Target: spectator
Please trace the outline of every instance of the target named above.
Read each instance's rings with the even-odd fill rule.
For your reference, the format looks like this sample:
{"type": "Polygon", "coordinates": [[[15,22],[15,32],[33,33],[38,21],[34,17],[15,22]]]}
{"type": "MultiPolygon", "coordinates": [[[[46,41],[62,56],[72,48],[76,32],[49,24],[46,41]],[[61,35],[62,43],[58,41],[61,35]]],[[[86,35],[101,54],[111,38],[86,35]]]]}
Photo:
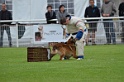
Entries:
{"type": "Polygon", "coordinates": [[[83,21],[83,20],[80,19],[80,18],[68,16],[69,17],[61,19],[60,23],[63,25],[66,25],[66,27],[68,31],[69,35],[71,32],[71,34],[75,34],[76,31],[76,38],[75,36],[76,44],[78,46],[76,46],[78,58],[77,60],[85,59],[84,58],[84,43],[83,42],[85,41],[86,33],[87,29],[86,31],[86,27],[83,21]]]}
{"type": "MultiPolygon", "coordinates": [[[[113,44],[116,44],[115,32],[113,23],[112,19],[105,19],[104,22],[104,26],[106,34],[107,42],[107,44],[110,44],[111,42],[111,40],[113,40],[113,44]]],[[[114,3],[109,0],[104,0],[104,2],[102,6],[101,12],[103,17],[113,17],[114,16],[116,12],[116,8],[114,4],[114,3]]]]}
{"type": "MultiPolygon", "coordinates": [[[[11,22],[3,22],[1,23],[0,24],[0,31],[1,35],[0,40],[0,45],[2,48],[3,44],[3,38],[4,30],[6,30],[8,36],[9,44],[10,48],[12,46],[12,42],[11,44],[12,40],[10,30],[9,24],[10,26],[11,22]]],[[[2,10],[0,12],[0,20],[12,20],[12,16],[10,12],[6,9],[6,4],[3,3],[2,6],[2,10]]]]}
{"type": "Polygon", "coordinates": [[[45,15],[46,16],[47,24],[56,23],[56,21],[49,21],[52,19],[56,19],[56,13],[52,10],[52,6],[50,5],[47,6],[47,11],[45,15]]]}
{"type": "MultiPolygon", "coordinates": [[[[124,0],[123,1],[119,6],[119,16],[124,16],[124,0]]],[[[123,40],[120,40],[124,43],[124,18],[120,20],[122,20],[123,21],[122,24],[122,38],[121,39],[123,40]]]]}
{"type": "Polygon", "coordinates": [[[59,21],[63,18],[66,18],[67,15],[69,15],[65,9],[65,6],[64,5],[60,5],[59,7],[59,11],[57,13],[57,18],[59,23],[61,22],[59,21]]]}
{"type": "MultiPolygon", "coordinates": [[[[87,17],[85,18],[90,17],[100,17],[100,12],[97,6],[94,5],[94,0],[89,0],[90,6],[85,9],[85,13],[84,17],[87,17]]],[[[89,31],[88,35],[88,39],[87,40],[90,38],[90,33],[92,33],[92,38],[91,36],[92,40],[92,44],[95,44],[95,33],[97,30],[97,23],[95,23],[99,20],[86,20],[91,22],[89,22],[89,26],[88,33],[89,31]],[[93,23],[93,21],[94,21],[94,22],[93,23]]],[[[89,42],[87,42],[87,43],[88,43],[89,42]]]]}

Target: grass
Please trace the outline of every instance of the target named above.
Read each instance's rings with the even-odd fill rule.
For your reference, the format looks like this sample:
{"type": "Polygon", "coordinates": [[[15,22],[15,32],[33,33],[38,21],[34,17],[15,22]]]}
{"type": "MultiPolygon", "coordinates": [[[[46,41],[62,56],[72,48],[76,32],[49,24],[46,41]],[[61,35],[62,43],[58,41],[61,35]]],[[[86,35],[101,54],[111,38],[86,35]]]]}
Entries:
{"type": "Polygon", "coordinates": [[[27,55],[26,48],[0,48],[0,82],[124,82],[124,45],[102,45],[98,46],[86,46],[85,49],[85,59],[80,61],[78,61],[72,58],[69,60],[59,61],[59,56],[55,56],[51,61],[47,62],[27,62],[27,55]]]}

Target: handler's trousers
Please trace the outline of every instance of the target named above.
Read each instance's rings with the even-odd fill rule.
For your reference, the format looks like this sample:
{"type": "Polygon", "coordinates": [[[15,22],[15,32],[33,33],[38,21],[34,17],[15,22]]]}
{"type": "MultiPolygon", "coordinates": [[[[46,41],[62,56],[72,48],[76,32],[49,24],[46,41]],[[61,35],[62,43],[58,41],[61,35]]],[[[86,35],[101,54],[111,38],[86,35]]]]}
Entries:
{"type": "MultiPolygon", "coordinates": [[[[86,39],[88,33],[87,30],[83,33],[83,35],[81,39],[76,41],[76,48],[77,56],[84,56],[84,43],[86,39]]],[[[74,36],[73,36],[74,38],[76,37],[74,36]]]]}
{"type": "Polygon", "coordinates": [[[81,40],[77,41],[76,42],[76,46],[77,44],[76,48],[77,52],[77,56],[84,56],[84,45],[83,41],[79,41],[81,40]]]}

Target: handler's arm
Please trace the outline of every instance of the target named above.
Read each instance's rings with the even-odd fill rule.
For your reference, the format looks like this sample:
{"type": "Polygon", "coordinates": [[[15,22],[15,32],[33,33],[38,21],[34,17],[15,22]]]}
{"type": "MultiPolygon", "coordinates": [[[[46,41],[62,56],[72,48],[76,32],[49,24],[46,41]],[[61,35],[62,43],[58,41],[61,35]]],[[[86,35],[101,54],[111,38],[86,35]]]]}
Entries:
{"type": "Polygon", "coordinates": [[[76,39],[79,40],[82,38],[84,31],[86,31],[86,27],[84,23],[82,22],[78,22],[76,26],[78,29],[79,27],[79,30],[76,36],[76,39]]]}
{"type": "Polygon", "coordinates": [[[77,28],[80,28],[78,29],[83,31],[86,30],[86,27],[84,23],[83,24],[83,20],[82,22],[78,22],[76,25],[77,28]]]}

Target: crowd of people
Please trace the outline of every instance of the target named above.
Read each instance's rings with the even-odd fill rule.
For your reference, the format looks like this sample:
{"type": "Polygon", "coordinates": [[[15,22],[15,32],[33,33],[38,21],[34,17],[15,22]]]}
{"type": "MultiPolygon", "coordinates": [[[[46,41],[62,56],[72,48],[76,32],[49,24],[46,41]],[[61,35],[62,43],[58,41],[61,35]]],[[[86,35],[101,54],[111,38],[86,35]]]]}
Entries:
{"type": "MultiPolygon", "coordinates": [[[[96,17],[112,17],[117,14],[117,9],[114,3],[109,0],[104,0],[104,3],[102,4],[101,11],[97,6],[93,5],[95,4],[94,0],[89,0],[89,4],[90,4],[85,10],[84,16],[85,18],[96,17]]],[[[107,40],[107,44],[112,44],[110,43],[116,44],[116,40],[115,33],[114,25],[112,21],[114,20],[110,19],[104,19],[104,27],[106,35],[107,40]]],[[[64,5],[60,5],[59,9],[60,10],[56,13],[52,10],[52,6],[50,6],[50,12],[48,8],[47,7],[48,11],[48,12],[45,14],[50,13],[54,12],[55,13],[53,14],[49,15],[49,18],[46,14],[47,23],[49,24],[54,22],[53,21],[49,21],[49,20],[58,18],[56,19],[58,19],[58,23],[60,23],[60,19],[65,18],[66,18],[67,14],[68,15],[70,14],[65,10],[65,6],[64,5]],[[54,14],[55,14],[57,15],[55,17],[54,14]]],[[[95,20],[87,20],[89,23],[89,27],[88,32],[89,32],[87,37],[87,41],[86,41],[88,45],[89,37],[90,39],[90,34],[92,34],[91,36],[92,40],[92,44],[95,44],[95,33],[97,30],[97,21],[100,21],[97,19],[93,19],[95,20]]],[[[123,1],[120,5],[118,11],[119,9],[119,16],[124,16],[124,9],[123,7],[124,3],[123,1]]],[[[124,42],[124,30],[122,27],[122,42],[124,42]]],[[[123,28],[123,23],[122,26],[123,28]]],[[[121,20],[123,20],[122,18],[121,20]]]]}

